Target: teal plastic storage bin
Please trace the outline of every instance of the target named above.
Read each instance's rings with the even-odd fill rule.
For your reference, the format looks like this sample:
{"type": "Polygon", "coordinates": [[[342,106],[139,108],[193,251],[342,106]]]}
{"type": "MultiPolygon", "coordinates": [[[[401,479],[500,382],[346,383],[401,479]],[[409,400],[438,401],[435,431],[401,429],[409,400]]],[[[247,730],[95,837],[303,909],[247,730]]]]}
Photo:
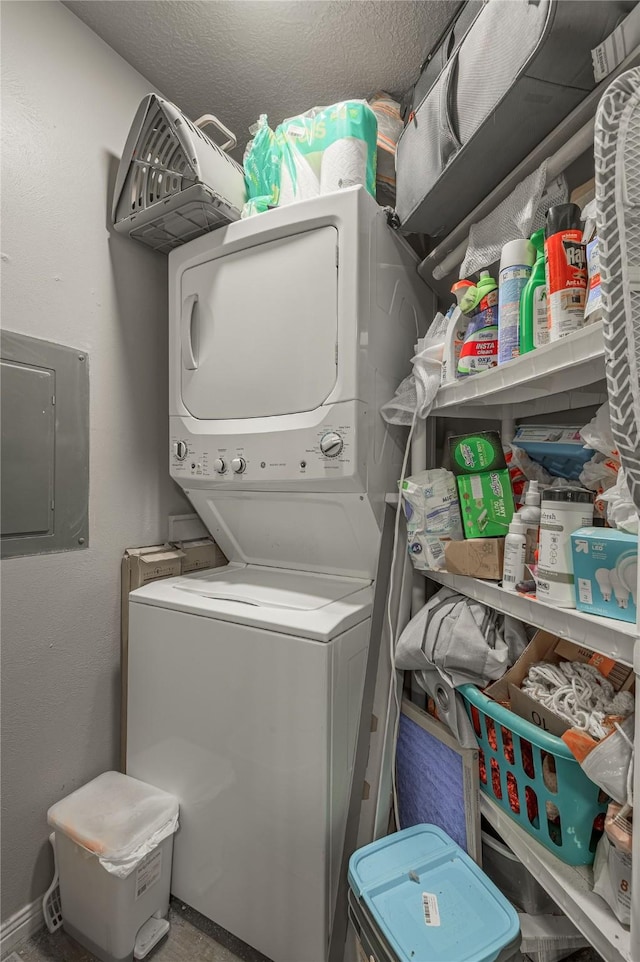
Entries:
{"type": "Polygon", "coordinates": [[[355,852],[349,862],[349,916],[367,957],[377,962],[506,962],[517,956],[520,943],[519,920],[513,907],[469,856],[440,829],[432,825],[420,824],[381,839],[355,852]]]}
{"type": "Polygon", "coordinates": [[[520,717],[484,694],[472,684],[459,687],[474,729],[480,750],[480,788],[526,831],[566,864],[586,865],[593,863],[597,841],[602,834],[603,818],[608,800],[601,801],[600,788],[586,776],[569,749],[562,740],[520,717]]]}

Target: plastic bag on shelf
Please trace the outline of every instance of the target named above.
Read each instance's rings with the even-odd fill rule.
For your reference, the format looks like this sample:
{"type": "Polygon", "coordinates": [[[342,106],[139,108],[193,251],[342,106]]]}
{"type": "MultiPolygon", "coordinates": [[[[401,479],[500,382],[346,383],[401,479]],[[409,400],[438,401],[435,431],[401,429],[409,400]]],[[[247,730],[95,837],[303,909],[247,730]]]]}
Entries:
{"type": "Polygon", "coordinates": [[[580,430],[580,435],[586,446],[592,448],[606,457],[619,460],[620,455],[613,438],[610,420],[609,402],[607,400],[597,411],[593,419],[580,430]]]}
{"type": "Polygon", "coordinates": [[[395,204],[396,186],[395,158],[397,141],[404,127],[404,123],[400,111],[400,105],[388,94],[384,92],[378,92],[369,100],[369,104],[377,119],[377,169],[376,180],[378,199],[381,204],[395,204]]]}
{"type": "Polygon", "coordinates": [[[596,496],[594,503],[594,518],[606,519],[606,502],[602,500],[602,494],[616,484],[620,466],[620,462],[613,458],[607,458],[603,454],[596,452],[590,461],[586,462],[579,476],[580,483],[586,488],[595,492],[596,496]]]}
{"type": "Polygon", "coordinates": [[[404,480],[401,491],[407,527],[407,539],[409,555],[415,568],[419,570],[444,568],[443,540],[463,540],[464,536],[462,527],[455,476],[449,471],[439,468],[421,472],[404,480]]]}
{"type": "Polygon", "coordinates": [[[639,527],[638,514],[631,496],[626,480],[624,469],[621,467],[618,473],[616,483],[601,495],[599,499],[607,503],[606,515],[609,525],[632,534],[638,534],[639,527]]]}
{"type": "Polygon", "coordinates": [[[281,152],[276,140],[275,132],[269,128],[267,114],[261,114],[256,124],[249,129],[254,138],[246,145],[243,162],[248,199],[242,210],[242,219],[278,205],[280,185],[281,152]]]}
{"type": "Polygon", "coordinates": [[[527,481],[536,480],[542,485],[551,485],[553,479],[543,466],[531,460],[525,451],[513,444],[504,444],[503,449],[509,473],[516,506],[520,507],[524,502],[527,481]]]}
{"type": "Polygon", "coordinates": [[[412,373],[403,380],[396,390],[394,397],[383,405],[380,412],[384,420],[390,423],[408,426],[412,424],[415,418],[425,418],[429,413],[441,382],[442,359],[447,321],[443,314],[437,313],[424,338],[418,340],[412,360],[412,373]]]}
{"type": "Polygon", "coordinates": [[[620,462],[613,458],[608,458],[597,452],[589,461],[585,463],[579,477],[579,481],[583,486],[600,494],[609,489],[616,483],[620,466],[620,462]]]}
{"type": "Polygon", "coordinates": [[[611,730],[607,736],[599,741],[593,738],[586,732],[576,728],[571,728],[562,735],[562,739],[572,752],[587,776],[607,794],[620,804],[631,804],[634,750],[634,713],[622,720],[612,722],[610,726],[611,730]]]}
{"type": "Polygon", "coordinates": [[[597,846],[594,864],[594,892],[606,901],[622,925],[630,926],[631,917],[632,881],[631,877],[632,857],[632,823],[630,818],[622,813],[620,806],[612,803],[609,806],[605,820],[605,831],[597,846]]]}

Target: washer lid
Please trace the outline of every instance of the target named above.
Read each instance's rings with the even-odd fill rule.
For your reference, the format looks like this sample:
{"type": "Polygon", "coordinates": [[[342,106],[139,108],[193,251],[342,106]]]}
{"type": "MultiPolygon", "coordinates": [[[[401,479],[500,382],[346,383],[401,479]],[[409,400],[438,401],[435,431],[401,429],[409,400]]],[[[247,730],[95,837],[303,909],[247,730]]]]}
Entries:
{"type": "Polygon", "coordinates": [[[218,600],[234,601],[261,607],[307,611],[317,610],[369,586],[371,582],[360,579],[348,579],[327,575],[258,566],[238,566],[230,565],[224,568],[200,572],[192,580],[173,585],[175,589],[218,600]]]}
{"type": "Polygon", "coordinates": [[[165,607],[213,618],[321,640],[327,640],[368,618],[371,612],[373,597],[372,583],[367,580],[263,566],[232,563],[224,567],[153,582],[131,593],[129,602],[165,607]]]}

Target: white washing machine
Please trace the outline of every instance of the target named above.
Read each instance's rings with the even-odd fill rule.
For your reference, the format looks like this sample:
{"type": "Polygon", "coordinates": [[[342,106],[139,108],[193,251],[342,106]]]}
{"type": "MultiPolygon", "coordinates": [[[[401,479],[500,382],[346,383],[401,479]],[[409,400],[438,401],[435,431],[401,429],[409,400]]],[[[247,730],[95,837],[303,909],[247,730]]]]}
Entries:
{"type": "Polygon", "coordinates": [[[386,492],[395,489],[406,436],[385,424],[378,411],[407,372],[414,344],[433,308],[433,295],[417,276],[415,254],[388,226],[383,212],[363,188],[354,188],[242,220],[174,250],[169,257],[170,333],[170,471],[232,564],[224,569],[151,584],[130,595],[127,773],[177,794],[181,807],[181,826],[175,838],[172,893],[277,962],[326,962],[331,935],[365,672],[386,492]]]}
{"type": "Polygon", "coordinates": [[[325,958],[337,886],[368,643],[373,592],[369,581],[266,568],[235,566],[153,583],[131,594],[130,625],[128,770],[136,777],[171,790],[180,799],[180,826],[174,850],[172,893],[277,962],[319,962],[325,958]]]}

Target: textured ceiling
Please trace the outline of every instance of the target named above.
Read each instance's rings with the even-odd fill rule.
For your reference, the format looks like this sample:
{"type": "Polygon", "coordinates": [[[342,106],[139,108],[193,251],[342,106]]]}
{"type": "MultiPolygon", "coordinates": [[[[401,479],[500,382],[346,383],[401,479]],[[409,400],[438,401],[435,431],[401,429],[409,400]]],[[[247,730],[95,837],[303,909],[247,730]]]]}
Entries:
{"type": "Polygon", "coordinates": [[[400,93],[414,83],[426,51],[440,34],[459,2],[453,0],[258,0],[65,0],[65,5],[192,119],[211,111],[235,131],[242,146],[248,138],[248,129],[260,113],[267,113],[272,126],[315,105],[325,105],[350,97],[367,97],[379,89],[400,93]]]}

